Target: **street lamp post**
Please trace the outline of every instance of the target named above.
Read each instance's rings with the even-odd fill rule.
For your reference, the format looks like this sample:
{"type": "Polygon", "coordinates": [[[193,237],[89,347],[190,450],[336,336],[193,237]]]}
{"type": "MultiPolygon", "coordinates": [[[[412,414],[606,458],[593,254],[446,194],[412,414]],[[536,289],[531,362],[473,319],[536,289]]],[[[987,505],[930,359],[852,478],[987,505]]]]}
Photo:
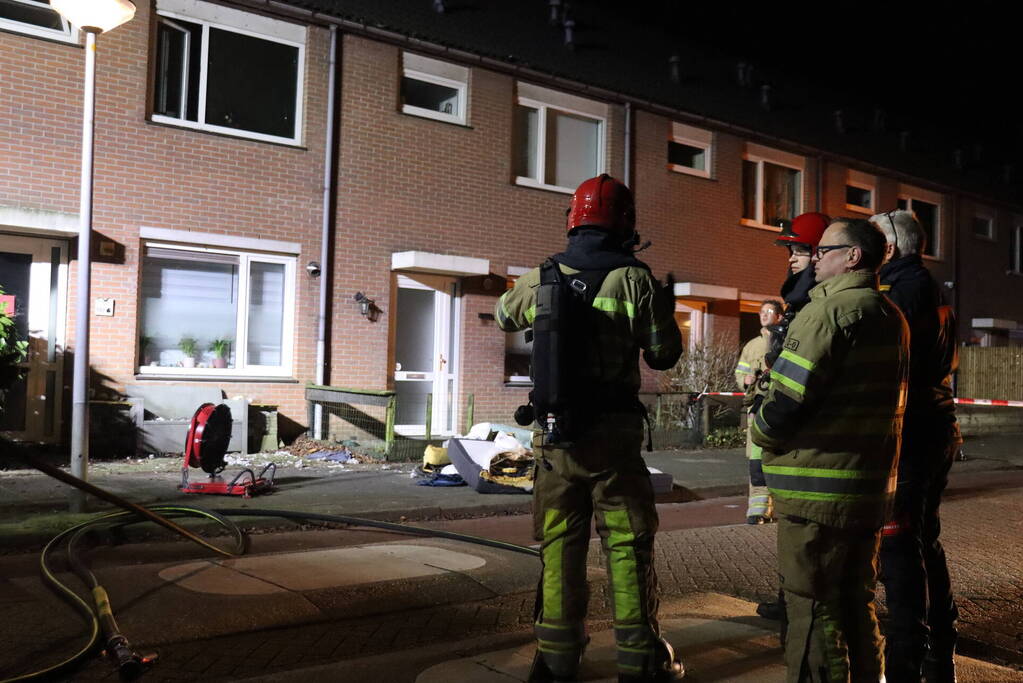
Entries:
{"type": "Polygon", "coordinates": [[[70,462],[73,475],[82,479],[87,479],[88,459],[88,399],[90,280],[91,273],[90,244],[92,221],[93,153],[95,98],[95,56],[97,35],[120,26],[133,18],[136,8],[130,0],[51,0],[51,6],[73,25],[78,27],[86,34],[83,120],[78,255],[78,278],[75,332],[75,351],[73,376],[70,462]]]}

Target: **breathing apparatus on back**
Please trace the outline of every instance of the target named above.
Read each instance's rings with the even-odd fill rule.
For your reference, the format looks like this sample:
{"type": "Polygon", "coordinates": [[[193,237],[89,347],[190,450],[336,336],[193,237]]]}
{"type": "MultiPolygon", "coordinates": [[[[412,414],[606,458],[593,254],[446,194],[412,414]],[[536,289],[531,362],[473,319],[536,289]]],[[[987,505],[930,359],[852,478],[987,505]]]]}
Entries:
{"type": "Polygon", "coordinates": [[[530,403],[519,407],[515,414],[516,421],[523,426],[536,422],[544,431],[546,444],[571,440],[586,416],[578,414],[577,407],[593,397],[579,395],[588,389],[578,380],[582,375],[580,364],[585,362],[586,354],[579,352],[590,342],[592,305],[605,279],[612,270],[626,266],[646,267],[632,255],[650,245],[649,241],[637,249],[639,237],[635,230],[635,211],[632,193],[624,184],[605,174],[583,182],[573,195],[567,214],[566,228],[575,248],[549,258],[540,266],[540,284],[537,289],[535,315],[531,332],[533,389],[530,393],[530,403]],[[562,264],[578,271],[571,274],[561,271],[562,264]]]}

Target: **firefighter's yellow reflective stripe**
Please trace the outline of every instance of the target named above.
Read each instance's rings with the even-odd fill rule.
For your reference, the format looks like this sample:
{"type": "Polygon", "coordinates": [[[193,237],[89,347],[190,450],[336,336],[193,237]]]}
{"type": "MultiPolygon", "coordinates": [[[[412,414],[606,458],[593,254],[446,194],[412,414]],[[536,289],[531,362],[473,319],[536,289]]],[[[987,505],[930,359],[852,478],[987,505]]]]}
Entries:
{"type": "Polygon", "coordinates": [[[839,625],[836,609],[829,602],[820,604],[821,618],[824,634],[825,659],[829,670],[831,681],[842,681],[849,680],[849,676],[848,649],[845,644],[845,638],[839,625]]]}
{"type": "Polygon", "coordinates": [[[751,460],[763,460],[763,448],[752,442],[750,445],[751,446],[749,458],[751,460]]]}
{"type": "Polygon", "coordinates": [[[737,371],[749,372],[753,368],[748,363],[740,361],[737,365],[737,371]]]}
{"type": "Polygon", "coordinates": [[[891,285],[889,284],[880,284],[878,288],[880,292],[886,292],[891,290],[891,285]]]}
{"type": "Polygon", "coordinates": [[[635,317],[635,305],[631,302],[610,297],[598,297],[593,300],[592,307],[598,310],[610,313],[624,315],[631,319],[635,317]]]}
{"type": "Polygon", "coordinates": [[[525,312],[524,315],[528,323],[533,323],[536,315],[536,308],[535,304],[529,307],[525,312]]]}
{"type": "Polygon", "coordinates": [[[891,493],[836,493],[786,490],[769,487],[771,494],[780,499],[801,500],[832,502],[849,502],[884,501],[891,497],[891,493]]]}
{"type": "Polygon", "coordinates": [[[638,564],[635,552],[635,534],[632,529],[627,510],[607,510],[603,514],[609,534],[607,545],[614,606],[614,619],[619,622],[640,622],[643,618],[640,602],[641,596],[638,573],[638,564]]]}
{"type": "Polygon", "coordinates": [[[816,367],[815,363],[794,353],[788,349],[784,349],[779,356],[779,359],[786,359],[807,370],[812,371],[816,367]]]}
{"type": "Polygon", "coordinates": [[[841,479],[888,479],[891,475],[890,470],[856,470],[789,466],[763,465],[764,473],[787,476],[817,477],[841,479]]]}
{"type": "Polygon", "coordinates": [[[789,388],[796,392],[801,396],[805,394],[805,386],[802,384],[776,371],[778,366],[773,367],[771,376],[773,380],[784,386],[789,388]]]}
{"type": "Polygon", "coordinates": [[[505,326],[506,322],[510,320],[511,316],[506,307],[506,302],[507,292],[500,297],[497,311],[499,320],[498,319],[499,324],[502,328],[505,326]]]}
{"type": "Polygon", "coordinates": [[[543,535],[544,539],[544,547],[542,552],[543,566],[543,618],[548,619],[561,619],[563,611],[563,601],[562,588],[564,539],[568,526],[568,517],[556,509],[548,509],[545,514],[543,535]]]}

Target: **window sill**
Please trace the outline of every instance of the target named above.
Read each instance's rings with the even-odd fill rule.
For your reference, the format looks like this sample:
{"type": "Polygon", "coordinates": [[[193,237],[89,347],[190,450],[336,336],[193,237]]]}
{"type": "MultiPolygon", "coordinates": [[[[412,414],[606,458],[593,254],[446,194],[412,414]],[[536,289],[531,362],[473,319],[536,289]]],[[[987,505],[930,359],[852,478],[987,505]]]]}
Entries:
{"type": "Polygon", "coordinates": [[[170,128],[190,130],[195,132],[224,138],[237,139],[275,145],[292,149],[309,150],[299,140],[237,130],[224,127],[204,125],[156,114],[152,114],[146,123],[170,128]]]}
{"type": "Polygon", "coordinates": [[[504,385],[505,387],[516,388],[530,388],[534,386],[532,380],[520,379],[513,377],[505,380],[504,385]]]}
{"type": "Polygon", "coordinates": [[[992,243],[996,243],[997,241],[996,237],[992,236],[977,234],[973,234],[972,237],[978,240],[987,242],[992,243]]]}
{"type": "Polygon", "coordinates": [[[871,216],[875,215],[875,210],[871,208],[859,206],[857,205],[845,204],[845,209],[851,211],[871,216]]]}
{"type": "Polygon", "coordinates": [[[743,218],[739,220],[741,226],[779,233],[781,232],[781,227],[766,225],[750,219],[743,218]]]}
{"type": "Polygon", "coordinates": [[[943,258],[939,256],[934,256],[926,254],[921,254],[922,259],[938,263],[943,262],[943,258]]]}
{"type": "Polygon", "coordinates": [[[531,178],[520,176],[515,177],[515,184],[522,187],[566,194],[570,195],[574,193],[574,188],[570,188],[543,183],[531,178]]]}
{"type": "Polygon", "coordinates": [[[713,180],[713,179],[709,171],[701,170],[675,164],[668,164],[667,169],[672,172],[683,174],[706,179],[713,180]]]}
{"type": "Polygon", "coordinates": [[[178,381],[227,382],[251,382],[274,383],[299,383],[299,379],[289,376],[249,375],[243,374],[215,374],[203,372],[180,373],[166,372],[146,372],[136,371],[135,380],[178,381]]]}
{"type": "Polygon", "coordinates": [[[8,20],[0,20],[0,33],[9,33],[75,47],[85,48],[80,39],[78,30],[72,30],[73,36],[65,33],[8,20]]]}

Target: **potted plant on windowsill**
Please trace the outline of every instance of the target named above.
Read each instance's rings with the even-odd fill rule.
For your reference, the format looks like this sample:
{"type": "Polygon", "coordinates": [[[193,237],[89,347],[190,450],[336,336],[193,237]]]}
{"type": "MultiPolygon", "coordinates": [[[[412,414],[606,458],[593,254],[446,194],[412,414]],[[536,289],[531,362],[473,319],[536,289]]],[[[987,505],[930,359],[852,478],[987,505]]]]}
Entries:
{"type": "Polygon", "coordinates": [[[153,338],[145,335],[140,335],[139,340],[139,345],[141,361],[140,365],[144,366],[153,365],[150,350],[153,338]]]}
{"type": "Polygon", "coordinates": [[[211,364],[215,368],[226,368],[228,356],[230,351],[230,345],[231,341],[228,337],[223,339],[215,339],[210,342],[210,350],[215,354],[211,364]]]}
{"type": "Polygon", "coordinates": [[[193,337],[186,335],[181,338],[178,343],[178,347],[183,353],[185,357],[182,361],[182,367],[189,368],[194,368],[196,362],[195,355],[198,348],[198,341],[193,337]]]}

